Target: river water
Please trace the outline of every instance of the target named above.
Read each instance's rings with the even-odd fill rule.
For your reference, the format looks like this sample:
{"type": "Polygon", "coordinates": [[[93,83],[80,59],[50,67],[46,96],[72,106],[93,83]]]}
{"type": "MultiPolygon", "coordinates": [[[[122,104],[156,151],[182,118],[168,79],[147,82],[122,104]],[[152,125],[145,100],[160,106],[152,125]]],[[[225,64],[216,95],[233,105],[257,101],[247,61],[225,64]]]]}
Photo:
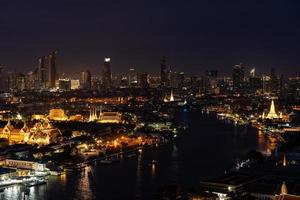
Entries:
{"type": "MultiPolygon", "coordinates": [[[[266,149],[266,143],[264,138],[260,137],[256,129],[249,127],[239,127],[228,121],[224,120],[220,120],[213,114],[204,114],[199,111],[193,111],[189,112],[179,112],[177,118],[179,121],[187,123],[189,127],[178,141],[170,144],[149,149],[144,149],[140,156],[109,165],[104,165],[99,163],[86,168],[84,171],[80,172],[69,173],[60,177],[50,177],[47,185],[36,186],[31,188],[29,195],[26,199],[32,199],[67,200],[76,199],[80,200],[101,199],[154,199],[158,189],[163,186],[176,184],[184,188],[197,187],[200,180],[220,175],[234,163],[238,159],[243,158],[248,151],[252,149],[257,149],[262,151],[266,149]],[[157,164],[151,164],[151,160],[156,160],[157,164]]],[[[6,189],[0,196],[0,199],[23,199],[23,194],[18,186],[6,189]]]]}

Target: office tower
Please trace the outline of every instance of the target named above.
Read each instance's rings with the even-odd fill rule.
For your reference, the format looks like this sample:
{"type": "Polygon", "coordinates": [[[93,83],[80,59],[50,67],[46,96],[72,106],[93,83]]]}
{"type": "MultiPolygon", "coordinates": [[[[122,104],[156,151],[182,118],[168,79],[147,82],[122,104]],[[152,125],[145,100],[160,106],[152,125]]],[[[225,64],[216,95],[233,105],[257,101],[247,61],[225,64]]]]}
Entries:
{"type": "Polygon", "coordinates": [[[38,88],[38,89],[45,88],[46,88],[48,79],[47,72],[48,72],[47,67],[46,60],[47,62],[47,57],[41,57],[38,62],[39,62],[36,76],[38,84],[37,82],[38,88]]]}
{"type": "Polygon", "coordinates": [[[252,68],[250,71],[250,78],[254,78],[255,76],[255,68],[252,68]]]}
{"type": "Polygon", "coordinates": [[[235,91],[242,89],[244,82],[244,67],[242,63],[241,63],[238,65],[233,66],[232,75],[233,87],[235,91]]]}
{"type": "Polygon", "coordinates": [[[173,88],[178,88],[178,73],[175,71],[174,70],[171,74],[170,82],[170,86],[173,88]]]}
{"type": "Polygon", "coordinates": [[[35,73],[36,72],[31,71],[30,72],[26,74],[25,83],[25,89],[28,90],[33,90],[38,88],[35,86],[37,86],[36,81],[37,81],[37,77],[35,73]]]}
{"type": "Polygon", "coordinates": [[[250,90],[251,92],[255,92],[262,89],[263,85],[262,84],[262,79],[258,77],[254,76],[255,77],[250,77],[249,80],[250,90]]]}
{"type": "Polygon", "coordinates": [[[277,76],[276,75],[275,69],[273,68],[271,68],[270,79],[270,85],[271,89],[270,87],[271,92],[277,92],[279,87],[279,81],[277,76]]]}
{"type": "Polygon", "coordinates": [[[24,74],[18,73],[16,76],[16,90],[18,91],[22,91],[26,89],[26,76],[24,74]]]}
{"type": "Polygon", "coordinates": [[[76,90],[80,88],[80,80],[76,79],[72,79],[71,82],[71,90],[76,90]]]}
{"type": "Polygon", "coordinates": [[[9,78],[8,71],[5,69],[7,68],[2,65],[0,65],[0,91],[8,91],[9,89],[9,78]]]}
{"type": "Polygon", "coordinates": [[[56,74],[56,58],[57,52],[52,52],[48,57],[48,63],[49,61],[48,70],[48,87],[51,88],[55,88],[56,74]]]}
{"type": "Polygon", "coordinates": [[[91,89],[91,74],[89,70],[84,71],[80,72],[80,88],[83,89],[91,89]]]}
{"type": "Polygon", "coordinates": [[[143,73],[139,74],[139,79],[138,84],[139,82],[139,87],[144,88],[148,88],[149,86],[148,78],[148,74],[146,73],[143,73]]]}
{"type": "Polygon", "coordinates": [[[204,89],[205,93],[211,94],[213,93],[217,93],[218,85],[218,79],[217,81],[218,75],[218,71],[216,70],[210,70],[205,72],[204,83],[204,89]]]}
{"type": "Polygon", "coordinates": [[[133,68],[129,69],[128,79],[129,85],[129,86],[134,87],[136,86],[138,81],[137,79],[137,77],[138,79],[137,74],[134,68],[133,68]]]}
{"type": "Polygon", "coordinates": [[[165,87],[168,86],[168,81],[169,83],[168,76],[168,71],[166,63],[166,58],[164,55],[161,60],[161,78],[160,76],[161,80],[161,86],[165,87]]]}
{"type": "Polygon", "coordinates": [[[270,93],[271,91],[271,80],[270,76],[262,76],[262,83],[263,93],[270,93]]]}
{"type": "Polygon", "coordinates": [[[103,85],[105,89],[110,89],[112,86],[112,80],[111,65],[111,59],[109,58],[105,58],[104,61],[104,66],[102,79],[103,85]]]}
{"type": "Polygon", "coordinates": [[[180,88],[184,87],[185,77],[185,76],[184,72],[180,72],[178,75],[177,81],[178,79],[178,84],[179,88],[180,88]]]}
{"type": "Polygon", "coordinates": [[[71,80],[69,79],[59,79],[59,89],[63,91],[70,91],[71,89],[71,80]]]}

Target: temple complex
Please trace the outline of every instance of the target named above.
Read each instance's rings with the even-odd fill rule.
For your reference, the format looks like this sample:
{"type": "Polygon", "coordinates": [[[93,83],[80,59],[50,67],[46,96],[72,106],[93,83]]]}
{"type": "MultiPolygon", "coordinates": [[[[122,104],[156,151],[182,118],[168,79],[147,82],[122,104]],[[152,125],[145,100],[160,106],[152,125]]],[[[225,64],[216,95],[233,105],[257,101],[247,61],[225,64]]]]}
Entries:
{"type": "Polygon", "coordinates": [[[18,129],[13,126],[10,121],[8,121],[4,128],[0,129],[0,138],[4,138],[8,140],[10,145],[11,144],[16,144],[25,143],[29,144],[46,145],[58,141],[61,135],[61,133],[59,129],[55,128],[52,127],[50,123],[46,122],[38,122],[31,128],[29,128],[25,121],[22,128],[18,129]]]}

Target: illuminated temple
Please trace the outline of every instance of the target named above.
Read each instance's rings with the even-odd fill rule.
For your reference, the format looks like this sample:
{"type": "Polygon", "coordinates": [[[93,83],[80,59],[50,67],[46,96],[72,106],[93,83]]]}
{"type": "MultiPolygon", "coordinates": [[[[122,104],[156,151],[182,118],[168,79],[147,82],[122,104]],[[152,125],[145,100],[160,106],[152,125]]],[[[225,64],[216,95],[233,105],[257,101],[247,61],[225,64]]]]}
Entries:
{"type": "Polygon", "coordinates": [[[171,90],[169,98],[168,96],[165,96],[165,97],[163,101],[166,102],[174,102],[175,101],[173,93],[173,91],[171,90]]]}
{"type": "Polygon", "coordinates": [[[102,109],[100,108],[99,116],[98,116],[96,108],[92,108],[90,109],[89,120],[88,120],[89,122],[93,121],[101,123],[122,123],[122,114],[118,112],[102,112],[102,109]]]}
{"type": "Polygon", "coordinates": [[[0,129],[0,138],[4,138],[8,140],[9,144],[25,143],[29,144],[46,145],[51,144],[49,143],[57,142],[61,135],[61,133],[59,129],[55,128],[52,127],[50,123],[46,122],[38,122],[31,128],[29,128],[25,121],[22,128],[18,129],[13,126],[10,121],[8,121],[4,128],[0,129]]]}
{"type": "Polygon", "coordinates": [[[275,119],[279,118],[279,117],[276,112],[275,107],[274,100],[272,99],[271,103],[270,110],[267,116],[267,119],[275,119]]]}

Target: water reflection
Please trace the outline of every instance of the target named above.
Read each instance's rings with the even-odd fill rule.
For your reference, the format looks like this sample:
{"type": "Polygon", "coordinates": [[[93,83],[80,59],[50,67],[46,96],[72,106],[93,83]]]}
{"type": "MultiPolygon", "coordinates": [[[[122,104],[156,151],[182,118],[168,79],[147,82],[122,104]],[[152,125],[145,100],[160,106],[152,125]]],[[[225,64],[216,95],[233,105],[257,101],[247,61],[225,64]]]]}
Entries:
{"type": "MultiPolygon", "coordinates": [[[[186,134],[184,134],[176,143],[167,145],[162,145],[157,148],[146,149],[139,151],[140,154],[134,159],[125,159],[120,163],[115,163],[110,165],[96,164],[98,165],[81,172],[68,173],[59,177],[50,177],[48,185],[35,187],[30,192],[30,199],[65,199],[63,200],[84,199],[152,199],[159,187],[174,183],[180,186],[188,185],[197,186],[200,180],[211,177],[220,175],[224,170],[224,168],[231,165],[233,159],[240,155],[244,156],[244,152],[248,152],[251,149],[256,149],[266,150],[266,148],[274,148],[274,144],[267,143],[262,133],[258,133],[254,128],[244,129],[231,123],[229,124],[219,121],[215,117],[203,115],[199,112],[191,112],[178,114],[178,121],[190,124],[186,134]],[[154,158],[157,163],[151,163],[154,158]],[[186,119],[189,114],[189,120],[186,119]]],[[[2,199],[23,199],[23,194],[19,187],[11,187],[5,191],[2,199]]]]}
{"type": "Polygon", "coordinates": [[[91,167],[87,167],[82,173],[81,171],[81,176],[80,176],[78,184],[75,191],[75,195],[76,199],[85,200],[93,199],[92,198],[92,194],[91,185],[90,181],[91,182],[89,175],[91,169],[89,168],[91,167]]]}
{"type": "Polygon", "coordinates": [[[171,168],[172,178],[175,183],[177,183],[178,182],[179,172],[178,154],[178,149],[176,144],[173,144],[171,156],[171,166],[170,164],[171,168]]]}
{"type": "Polygon", "coordinates": [[[139,153],[137,161],[136,176],[136,186],[135,190],[136,198],[140,198],[141,194],[141,164],[142,156],[141,152],[142,154],[142,149],[139,150],[140,154],[139,153]]]}

